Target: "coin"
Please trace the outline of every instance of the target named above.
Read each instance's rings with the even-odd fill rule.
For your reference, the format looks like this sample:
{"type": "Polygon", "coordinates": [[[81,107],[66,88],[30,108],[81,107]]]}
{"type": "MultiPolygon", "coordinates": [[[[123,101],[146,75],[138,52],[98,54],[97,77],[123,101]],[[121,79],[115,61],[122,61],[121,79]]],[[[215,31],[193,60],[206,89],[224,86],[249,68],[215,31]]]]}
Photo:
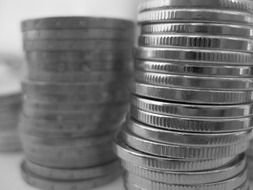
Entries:
{"type": "Polygon", "coordinates": [[[209,104],[225,104],[223,105],[233,104],[248,103],[252,101],[252,94],[253,92],[248,90],[242,91],[220,90],[198,89],[194,89],[174,87],[166,87],[140,83],[135,83],[135,89],[134,93],[137,95],[142,96],[148,98],[153,98],[161,100],[169,101],[173,101],[186,103],[209,104]]]}
{"type": "Polygon", "coordinates": [[[169,9],[153,10],[142,12],[138,14],[138,21],[140,24],[161,23],[169,23],[194,22],[198,22],[219,23],[223,23],[250,25],[253,21],[252,15],[250,13],[242,12],[241,11],[239,15],[237,11],[226,11],[211,9],[192,9],[177,8],[173,9],[169,9]]]}
{"type": "Polygon", "coordinates": [[[250,131],[235,132],[225,133],[205,133],[189,132],[173,131],[161,129],[159,129],[145,125],[135,121],[131,120],[129,120],[127,126],[127,130],[128,130],[133,134],[144,139],[146,139],[157,142],[173,144],[189,146],[193,145],[194,146],[205,147],[226,145],[230,145],[247,141],[251,138],[252,133],[251,129],[250,131]]]}
{"type": "Polygon", "coordinates": [[[213,183],[226,180],[238,175],[246,168],[246,159],[245,155],[241,155],[237,157],[233,161],[217,169],[202,171],[189,172],[185,171],[179,171],[181,172],[166,170],[158,170],[150,169],[139,166],[136,165],[129,162],[123,161],[123,167],[130,173],[143,178],[154,181],[163,183],[178,184],[193,185],[198,183],[199,184],[204,184],[213,183]]]}
{"type": "Polygon", "coordinates": [[[143,59],[157,61],[179,61],[187,62],[185,61],[194,62],[201,62],[203,63],[208,62],[212,62],[218,64],[239,64],[237,63],[243,64],[250,65],[252,61],[252,55],[253,54],[244,52],[213,50],[198,49],[176,48],[162,48],[144,47],[140,47],[136,49],[136,58],[139,59],[143,59]]]}
{"type": "Polygon", "coordinates": [[[121,40],[123,41],[128,40],[133,41],[134,31],[131,31],[131,30],[123,32],[119,30],[107,29],[101,29],[93,28],[95,29],[90,28],[92,29],[61,29],[55,30],[57,29],[51,30],[30,30],[23,33],[23,39],[26,40],[46,40],[50,39],[55,40],[93,40],[97,39],[102,40],[121,40]]]}
{"type": "Polygon", "coordinates": [[[218,168],[234,160],[234,157],[232,157],[216,159],[198,160],[190,159],[184,160],[186,159],[165,158],[167,157],[158,156],[147,154],[141,151],[141,152],[134,149],[125,144],[123,140],[120,135],[117,135],[116,140],[115,151],[120,159],[142,167],[147,168],[158,170],[182,171],[201,171],[213,169],[218,168]]]}
{"type": "Polygon", "coordinates": [[[131,107],[131,116],[136,120],[147,125],[165,129],[185,131],[191,132],[196,131],[204,133],[209,132],[214,132],[218,133],[221,132],[230,132],[237,131],[248,130],[252,129],[252,121],[251,117],[240,117],[231,119],[207,118],[202,118],[184,117],[180,117],[171,115],[166,116],[166,115],[152,113],[140,110],[133,107],[131,107]]]}
{"type": "Polygon", "coordinates": [[[158,182],[140,177],[137,176],[133,174],[127,173],[129,174],[125,174],[125,180],[126,184],[130,184],[130,186],[135,186],[139,188],[140,189],[152,190],[156,189],[165,190],[169,189],[188,190],[193,189],[210,190],[214,190],[212,189],[219,190],[235,190],[239,188],[240,189],[242,185],[244,187],[241,189],[245,189],[244,184],[246,183],[247,179],[247,170],[242,171],[239,175],[233,177],[233,178],[222,181],[206,184],[195,184],[191,185],[179,184],[178,185],[174,184],[170,184],[169,182],[165,183],[158,182]]]}
{"type": "Polygon", "coordinates": [[[94,188],[98,186],[104,185],[112,181],[117,178],[120,174],[121,173],[120,171],[116,171],[104,176],[96,178],[94,178],[86,180],[85,179],[79,180],[54,180],[42,177],[37,175],[33,173],[27,169],[25,163],[21,164],[21,168],[22,176],[25,181],[31,185],[41,189],[50,190],[54,189],[55,190],[74,190],[72,189],[78,190],[82,190],[87,189],[94,188]]]}
{"type": "Polygon", "coordinates": [[[213,0],[212,2],[203,0],[192,0],[190,4],[187,0],[183,0],[179,1],[175,0],[151,0],[140,3],[139,7],[139,11],[148,11],[153,9],[170,8],[190,8],[207,9],[211,9],[218,10],[216,9],[224,10],[244,12],[253,13],[253,3],[249,0],[213,0]]]}
{"type": "Polygon", "coordinates": [[[239,142],[235,144],[227,145],[222,145],[214,146],[210,145],[208,146],[188,145],[184,145],[172,143],[163,143],[142,138],[133,134],[126,127],[120,134],[127,145],[135,149],[152,155],[162,156],[171,158],[192,159],[210,159],[227,157],[231,157],[237,155],[246,151],[249,145],[247,141],[239,142]]]}
{"type": "Polygon", "coordinates": [[[208,119],[215,118],[215,119],[220,118],[225,119],[225,118],[246,117],[251,116],[253,113],[253,104],[250,103],[248,104],[222,105],[216,105],[214,106],[210,105],[206,105],[190,104],[184,103],[168,102],[150,99],[140,97],[136,96],[132,96],[131,101],[132,99],[132,105],[141,110],[153,113],[165,115],[170,115],[183,117],[204,118],[210,118],[208,119]]]}
{"type": "Polygon", "coordinates": [[[24,162],[26,163],[23,163],[28,170],[37,175],[41,177],[43,177],[58,180],[81,180],[93,178],[108,175],[112,172],[114,172],[120,169],[120,165],[119,161],[115,161],[107,163],[106,164],[93,167],[76,169],[64,169],[50,168],[35,164],[31,162],[27,161],[24,162]]]}
{"type": "Polygon", "coordinates": [[[131,75],[130,75],[125,72],[91,72],[65,72],[61,73],[55,72],[47,72],[31,69],[28,75],[27,76],[28,80],[37,81],[41,81],[48,82],[52,81],[57,82],[74,82],[72,83],[81,82],[85,83],[98,82],[104,82],[108,83],[113,82],[117,79],[118,81],[122,81],[123,84],[125,82],[123,81],[131,80],[131,75]]]}
{"type": "Polygon", "coordinates": [[[67,50],[74,51],[85,51],[94,49],[101,50],[105,50],[112,51],[116,50],[127,51],[131,51],[132,46],[131,43],[122,41],[116,41],[96,40],[27,40],[23,42],[23,44],[24,50],[28,52],[31,51],[69,51],[67,50]]]}
{"type": "Polygon", "coordinates": [[[26,20],[22,22],[22,31],[34,30],[49,29],[84,29],[88,28],[109,29],[130,30],[133,30],[134,24],[133,22],[121,19],[106,18],[96,17],[97,18],[91,17],[50,17],[46,18],[47,17],[43,18],[26,20]]]}
{"type": "Polygon", "coordinates": [[[235,78],[231,77],[229,78],[215,77],[193,76],[170,74],[155,73],[149,72],[144,72],[139,71],[135,72],[135,78],[137,82],[155,85],[162,86],[175,87],[200,89],[227,90],[253,90],[253,79],[251,78],[235,78]]]}
{"type": "Polygon", "coordinates": [[[185,22],[186,23],[173,23],[149,24],[141,25],[141,34],[168,34],[172,33],[185,34],[198,34],[220,36],[235,37],[235,36],[247,39],[251,37],[252,29],[250,26],[245,25],[241,25],[222,23],[205,23],[193,22],[189,23],[185,22]]]}
{"type": "Polygon", "coordinates": [[[253,73],[253,67],[249,65],[225,65],[209,63],[208,64],[202,63],[183,62],[177,63],[179,62],[164,62],[152,61],[140,60],[136,60],[135,63],[135,69],[138,71],[143,71],[159,73],[170,74],[168,73],[181,74],[199,76],[215,76],[220,77],[218,76],[227,77],[250,77],[253,73]]]}
{"type": "Polygon", "coordinates": [[[241,52],[241,51],[245,52],[252,51],[253,47],[253,41],[246,39],[235,37],[218,36],[193,34],[154,34],[150,35],[141,35],[139,38],[139,45],[145,47],[169,47],[196,48],[205,48],[205,50],[213,49],[226,50],[237,51],[241,52]]]}

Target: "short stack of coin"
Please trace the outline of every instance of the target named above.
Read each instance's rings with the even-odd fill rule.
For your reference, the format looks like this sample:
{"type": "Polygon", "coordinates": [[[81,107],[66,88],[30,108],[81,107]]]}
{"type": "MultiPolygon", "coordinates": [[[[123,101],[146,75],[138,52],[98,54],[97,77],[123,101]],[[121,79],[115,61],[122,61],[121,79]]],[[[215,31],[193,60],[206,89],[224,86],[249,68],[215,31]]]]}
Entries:
{"type": "Polygon", "coordinates": [[[249,148],[247,152],[248,170],[248,176],[250,181],[252,182],[253,180],[253,139],[252,141],[251,139],[249,148]]]}
{"type": "Polygon", "coordinates": [[[134,24],[129,21],[105,18],[77,17],[55,17],[30,20],[23,21],[22,26],[24,48],[28,64],[28,73],[26,78],[23,82],[24,96],[24,102],[20,125],[21,138],[26,158],[21,167],[24,179],[30,184],[38,188],[51,190],[74,189],[86,189],[102,185],[111,181],[119,176],[120,166],[113,151],[113,138],[115,131],[122,123],[129,106],[129,91],[128,87],[131,83],[132,55],[134,24]]]}
{"type": "Polygon", "coordinates": [[[124,180],[126,188],[130,190],[190,190],[194,189],[209,190],[248,190],[247,172],[245,151],[247,150],[252,131],[253,76],[252,31],[253,2],[248,0],[148,0],[140,4],[138,21],[141,29],[139,39],[139,46],[136,50],[135,56],[136,60],[135,89],[133,93],[131,111],[129,120],[118,134],[116,140],[116,151],[121,160],[125,171],[124,180]]]}

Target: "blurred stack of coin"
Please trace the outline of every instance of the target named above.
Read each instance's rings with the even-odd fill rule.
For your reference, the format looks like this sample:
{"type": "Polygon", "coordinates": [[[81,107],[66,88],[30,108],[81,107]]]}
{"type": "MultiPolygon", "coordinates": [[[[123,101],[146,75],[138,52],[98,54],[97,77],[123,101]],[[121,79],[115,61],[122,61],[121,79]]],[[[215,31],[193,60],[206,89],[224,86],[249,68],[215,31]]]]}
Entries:
{"type": "Polygon", "coordinates": [[[251,139],[249,148],[247,152],[248,170],[248,176],[250,181],[253,181],[253,139],[252,141],[251,139]]]}
{"type": "Polygon", "coordinates": [[[19,116],[21,109],[22,99],[20,81],[14,75],[11,67],[7,65],[4,60],[0,60],[0,116],[0,132],[1,130],[0,139],[0,152],[15,152],[21,150],[21,145],[19,137],[17,128],[18,124],[19,116]]]}
{"type": "Polygon", "coordinates": [[[117,136],[116,152],[121,159],[125,170],[124,180],[126,188],[132,190],[169,190],[190,190],[194,189],[209,190],[223,190],[248,189],[247,173],[245,152],[248,147],[252,131],[253,77],[252,34],[253,2],[248,0],[150,0],[141,2],[138,19],[141,30],[139,38],[139,46],[136,50],[135,56],[136,60],[135,89],[133,93],[131,111],[129,119],[117,136]]]}
{"type": "Polygon", "coordinates": [[[27,20],[22,23],[24,47],[28,64],[28,73],[26,78],[23,82],[24,96],[24,102],[20,125],[21,138],[26,158],[21,167],[24,179],[30,184],[41,189],[57,190],[68,189],[84,189],[102,185],[115,179],[120,174],[120,165],[113,151],[113,137],[116,129],[122,124],[129,106],[129,91],[128,86],[131,82],[131,74],[132,68],[131,63],[133,40],[134,24],[129,21],[105,18],[75,17],[58,17],[27,20]]]}

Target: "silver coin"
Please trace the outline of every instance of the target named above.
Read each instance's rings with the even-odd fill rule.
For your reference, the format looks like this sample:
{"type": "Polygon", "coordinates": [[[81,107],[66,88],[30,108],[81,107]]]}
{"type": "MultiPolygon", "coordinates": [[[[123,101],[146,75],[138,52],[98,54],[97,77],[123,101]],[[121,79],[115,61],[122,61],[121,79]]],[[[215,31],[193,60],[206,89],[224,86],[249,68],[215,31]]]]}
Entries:
{"type": "Polygon", "coordinates": [[[126,171],[137,176],[150,180],[163,183],[178,184],[192,185],[197,184],[205,184],[218,182],[233,178],[233,177],[238,175],[244,170],[245,170],[247,164],[246,162],[245,155],[239,155],[235,160],[224,166],[220,168],[212,170],[201,171],[189,172],[185,171],[181,172],[166,170],[154,170],[138,166],[129,162],[127,162],[123,161],[122,164],[126,171]]]}
{"type": "Polygon", "coordinates": [[[193,159],[181,159],[169,158],[147,154],[133,149],[124,143],[122,139],[119,135],[117,135],[116,140],[115,151],[120,159],[121,159],[127,162],[130,162],[141,167],[158,170],[163,170],[178,171],[176,172],[183,171],[203,171],[218,168],[234,160],[234,157],[225,158],[217,159],[197,160],[193,159]]]}
{"type": "Polygon", "coordinates": [[[220,118],[225,119],[225,118],[246,117],[251,116],[253,113],[253,104],[249,103],[249,104],[224,105],[214,105],[216,106],[209,105],[205,105],[191,104],[183,103],[167,102],[156,100],[144,98],[136,96],[132,96],[132,105],[137,108],[141,110],[153,113],[165,115],[168,115],[184,117],[191,117],[200,119],[201,118],[210,118],[208,119],[215,118],[215,119],[220,118]]]}
{"type": "Polygon", "coordinates": [[[122,172],[118,171],[115,171],[107,175],[101,177],[89,179],[87,180],[83,179],[81,180],[54,180],[42,177],[37,175],[33,173],[27,168],[26,168],[25,164],[22,164],[21,167],[22,176],[25,181],[29,184],[33,186],[41,189],[50,190],[54,189],[55,190],[80,190],[89,189],[104,185],[112,181],[117,178],[120,174],[122,172]]]}
{"type": "Polygon", "coordinates": [[[247,65],[225,65],[209,63],[208,64],[204,63],[181,62],[180,63],[176,62],[160,62],[154,61],[136,60],[135,63],[135,68],[137,71],[141,71],[152,72],[168,74],[172,73],[189,75],[200,76],[211,76],[220,77],[218,76],[227,77],[250,77],[253,73],[253,66],[247,65]]]}
{"type": "Polygon", "coordinates": [[[23,163],[28,170],[37,175],[41,177],[44,177],[49,179],[62,180],[81,180],[104,176],[108,175],[112,172],[114,172],[120,170],[120,165],[119,161],[116,161],[110,162],[106,164],[88,168],[74,169],[61,169],[45,167],[40,165],[38,165],[28,161],[26,161],[23,163]]]}
{"type": "Polygon", "coordinates": [[[23,42],[23,47],[26,52],[33,51],[66,51],[70,50],[71,51],[88,51],[93,49],[113,51],[116,50],[127,51],[131,51],[132,47],[131,43],[127,41],[126,42],[122,41],[116,41],[96,40],[27,40],[23,42]]]}
{"type": "Polygon", "coordinates": [[[204,133],[209,132],[209,133],[216,132],[214,133],[225,132],[232,132],[237,131],[248,130],[252,129],[252,121],[251,117],[236,117],[232,119],[206,118],[198,118],[200,119],[189,117],[181,117],[170,115],[172,116],[168,116],[160,114],[156,114],[140,110],[133,107],[131,109],[131,116],[136,120],[147,125],[156,127],[168,130],[186,131],[190,132],[197,131],[204,133]]]}
{"type": "Polygon", "coordinates": [[[187,0],[179,0],[181,1],[175,0],[151,0],[143,2],[139,5],[139,11],[146,11],[154,9],[167,8],[188,8],[211,9],[218,10],[216,9],[233,11],[246,12],[253,13],[253,3],[249,0],[213,0],[212,2],[204,0],[192,0],[190,4],[187,0]]]}
{"type": "Polygon", "coordinates": [[[60,103],[62,104],[53,103],[51,104],[37,101],[33,101],[25,100],[24,102],[23,109],[23,113],[27,115],[49,115],[54,116],[52,115],[60,116],[60,115],[68,117],[72,115],[78,115],[97,114],[101,115],[106,113],[104,112],[109,112],[115,114],[115,113],[119,113],[126,112],[128,109],[128,104],[124,103],[110,103],[110,102],[103,104],[83,104],[82,102],[78,103],[79,102],[73,103],[60,103]]]}
{"type": "Polygon", "coordinates": [[[23,145],[23,147],[26,159],[32,162],[43,166],[64,169],[73,169],[85,167],[91,167],[108,163],[116,159],[116,155],[113,152],[112,147],[112,143],[103,144],[94,146],[86,147],[73,147],[65,148],[49,147],[51,146],[45,147],[34,145],[29,144],[27,145],[23,145]]]}
{"type": "Polygon", "coordinates": [[[214,146],[231,145],[237,143],[245,142],[250,140],[251,139],[252,131],[233,132],[227,133],[199,133],[174,131],[167,130],[154,128],[155,127],[150,127],[135,121],[131,120],[129,120],[127,126],[128,130],[133,134],[144,139],[146,139],[157,142],[173,144],[189,146],[193,146],[206,147],[214,146]]]}
{"type": "Polygon", "coordinates": [[[97,18],[91,17],[49,17],[47,18],[43,18],[26,20],[22,22],[22,31],[34,30],[49,29],[85,29],[89,28],[108,29],[131,30],[133,30],[134,24],[133,22],[121,19],[106,18],[98,17],[97,18]]]}
{"type": "Polygon", "coordinates": [[[121,80],[123,84],[125,82],[123,81],[131,80],[132,76],[126,72],[119,72],[115,73],[111,72],[84,72],[62,72],[64,73],[42,71],[31,69],[27,75],[28,80],[35,81],[43,81],[48,82],[52,81],[57,82],[74,82],[72,83],[81,82],[85,83],[98,82],[113,82],[117,80],[121,80]]]}
{"type": "Polygon", "coordinates": [[[238,91],[225,90],[193,89],[186,88],[170,87],[158,86],[140,83],[135,83],[135,89],[134,93],[137,95],[142,96],[148,98],[153,98],[168,101],[173,101],[186,103],[209,104],[224,104],[222,105],[231,104],[236,104],[247,103],[252,101],[252,96],[253,92],[248,90],[242,91],[236,90],[238,91]]]}
{"type": "Polygon", "coordinates": [[[159,61],[177,61],[182,62],[180,61],[187,62],[185,61],[194,62],[203,62],[201,63],[210,62],[222,64],[237,64],[239,63],[243,65],[243,64],[250,65],[252,61],[253,57],[251,53],[241,52],[230,51],[212,50],[197,49],[177,48],[162,48],[144,47],[140,47],[136,49],[136,58],[148,60],[159,61]]]}
{"type": "Polygon", "coordinates": [[[141,189],[150,190],[154,190],[158,189],[163,190],[174,190],[172,189],[185,190],[197,189],[206,190],[235,190],[239,188],[244,187],[241,189],[245,189],[245,188],[244,184],[247,183],[247,172],[246,170],[237,175],[230,179],[207,184],[196,184],[192,185],[178,184],[173,184],[157,182],[152,180],[145,179],[129,173],[125,175],[125,180],[126,184],[130,184],[130,186],[135,186],[141,189]]]}
{"type": "Polygon", "coordinates": [[[239,15],[237,11],[226,11],[211,9],[194,9],[174,8],[176,9],[172,9],[152,10],[148,11],[139,13],[138,18],[138,22],[142,24],[158,23],[187,22],[198,22],[219,23],[223,23],[240,24],[249,25],[253,20],[252,16],[250,13],[242,12],[241,11],[239,15]]]}
{"type": "Polygon", "coordinates": [[[145,47],[169,47],[196,48],[203,48],[206,50],[212,49],[237,51],[242,52],[240,51],[247,52],[252,51],[253,47],[253,42],[249,39],[240,38],[236,37],[217,36],[194,34],[154,34],[150,35],[143,35],[139,36],[139,45],[145,47]]]}
{"type": "Polygon", "coordinates": [[[245,38],[250,38],[252,35],[252,29],[250,26],[244,25],[229,24],[223,23],[222,24],[218,23],[198,23],[200,22],[192,23],[194,22],[189,23],[185,22],[186,23],[170,23],[154,24],[150,24],[142,25],[141,28],[141,34],[168,34],[172,33],[185,34],[201,34],[219,36],[225,36],[236,37],[234,36],[245,38]]]}
{"type": "Polygon", "coordinates": [[[89,29],[73,29],[43,30],[33,30],[27,31],[23,33],[23,39],[26,40],[46,40],[50,39],[55,40],[88,40],[93,39],[120,40],[124,41],[125,40],[133,41],[134,31],[127,31],[123,32],[119,30],[107,29],[96,29],[98,28],[92,29],[93,28],[89,29]]]}
{"type": "Polygon", "coordinates": [[[144,152],[148,154],[167,157],[171,158],[192,159],[213,159],[218,158],[231,157],[242,153],[247,150],[249,145],[248,141],[240,142],[235,144],[227,145],[211,146],[213,145],[207,146],[189,145],[185,145],[170,143],[163,143],[142,138],[133,134],[126,128],[124,128],[120,135],[123,140],[131,147],[137,150],[144,152]]]}
{"type": "Polygon", "coordinates": [[[135,73],[135,78],[137,82],[155,85],[162,86],[185,88],[203,89],[218,90],[253,90],[253,79],[251,78],[236,78],[232,77],[228,78],[220,77],[192,76],[172,74],[164,74],[160,73],[144,72],[138,71],[136,72],[135,73]]]}

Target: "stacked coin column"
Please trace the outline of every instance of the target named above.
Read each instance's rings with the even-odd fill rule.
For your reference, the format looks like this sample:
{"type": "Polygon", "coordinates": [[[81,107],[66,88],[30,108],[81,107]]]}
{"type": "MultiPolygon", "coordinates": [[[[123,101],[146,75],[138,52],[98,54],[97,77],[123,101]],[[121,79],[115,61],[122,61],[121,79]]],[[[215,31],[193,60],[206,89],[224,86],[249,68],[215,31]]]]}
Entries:
{"type": "Polygon", "coordinates": [[[115,130],[120,126],[128,110],[129,94],[128,85],[131,81],[131,62],[134,24],[129,21],[101,18],[77,17],[62,17],[58,18],[46,18],[23,21],[22,26],[24,44],[28,65],[28,77],[23,81],[24,97],[24,105],[20,125],[21,138],[26,158],[21,167],[24,179],[30,184],[38,188],[51,190],[74,189],[84,189],[98,186],[109,182],[119,176],[120,166],[113,151],[112,143],[115,130]]]}
{"type": "Polygon", "coordinates": [[[209,189],[222,190],[248,189],[245,151],[247,150],[251,134],[252,97],[253,93],[252,62],[252,30],[250,26],[252,17],[252,2],[245,0],[190,0],[148,0],[140,5],[138,20],[141,28],[141,34],[139,38],[139,46],[136,50],[136,56],[135,89],[133,93],[131,112],[129,120],[117,136],[116,152],[121,159],[125,171],[124,180],[126,188],[132,190],[138,189],[147,190],[187,190],[198,189],[205,190],[209,189]]]}

